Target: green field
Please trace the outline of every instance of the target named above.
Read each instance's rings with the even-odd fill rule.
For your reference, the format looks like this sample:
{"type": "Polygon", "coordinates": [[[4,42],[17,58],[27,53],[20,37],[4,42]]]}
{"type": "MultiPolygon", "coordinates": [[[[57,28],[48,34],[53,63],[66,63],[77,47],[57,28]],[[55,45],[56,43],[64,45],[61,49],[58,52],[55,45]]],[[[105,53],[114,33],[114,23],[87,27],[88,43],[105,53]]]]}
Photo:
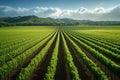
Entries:
{"type": "Polygon", "coordinates": [[[23,26],[5,27],[1,27],[0,30],[0,80],[120,80],[120,26],[88,26],[82,25],[80,26],[23,26]]]}

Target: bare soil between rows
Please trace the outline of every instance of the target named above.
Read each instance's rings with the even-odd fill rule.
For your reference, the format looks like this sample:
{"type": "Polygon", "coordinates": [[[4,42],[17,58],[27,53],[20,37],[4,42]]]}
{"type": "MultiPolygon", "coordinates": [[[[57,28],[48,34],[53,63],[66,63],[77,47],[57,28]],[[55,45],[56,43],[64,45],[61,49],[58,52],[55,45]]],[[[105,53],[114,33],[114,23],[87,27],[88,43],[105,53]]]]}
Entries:
{"type": "Polygon", "coordinates": [[[55,39],[47,52],[44,57],[39,63],[37,68],[35,69],[31,75],[30,79],[28,80],[44,80],[45,73],[47,72],[47,68],[51,59],[52,55],[52,53],[54,49],[56,42],[57,38],[57,34],[55,38],[55,39]]]}
{"type": "Polygon", "coordinates": [[[67,72],[67,69],[65,60],[65,56],[63,47],[63,43],[62,38],[60,33],[60,38],[59,49],[58,58],[56,70],[55,77],[54,75],[55,80],[70,80],[68,78],[69,76],[67,72]]]}
{"type": "MultiPolygon", "coordinates": [[[[74,39],[71,37],[71,38],[79,47],[87,56],[89,58],[95,63],[99,66],[98,67],[102,68],[100,69],[103,70],[108,77],[112,80],[120,80],[119,76],[118,76],[112,72],[103,64],[93,56],[83,47],[74,39]]],[[[94,76],[96,79],[97,80],[98,80],[98,78],[94,76]]]]}
{"type": "MultiPolygon", "coordinates": [[[[6,60],[5,63],[9,62],[10,61],[14,58],[15,58],[23,53],[31,48],[36,45],[40,42],[52,34],[49,34],[49,35],[39,41],[27,48],[23,50],[23,51],[9,59],[10,60],[6,60]]],[[[0,66],[2,66],[1,64],[0,66]]]]}
{"type": "MultiPolygon", "coordinates": [[[[19,63],[18,67],[11,72],[6,79],[7,80],[16,80],[16,79],[20,73],[20,70],[21,72],[22,68],[25,68],[37,54],[42,50],[45,46],[53,36],[53,34],[48,40],[48,41],[47,41],[41,46],[37,49],[29,56],[20,64],[19,63]]],[[[46,38],[45,36],[44,40],[46,38]]],[[[36,44],[35,43],[35,45],[36,45],[36,44]]]]}
{"type": "Polygon", "coordinates": [[[74,63],[77,68],[79,75],[82,80],[95,80],[94,77],[91,73],[87,67],[80,58],[72,46],[70,42],[67,38],[68,37],[65,37],[67,44],[73,58],[74,63]]]}

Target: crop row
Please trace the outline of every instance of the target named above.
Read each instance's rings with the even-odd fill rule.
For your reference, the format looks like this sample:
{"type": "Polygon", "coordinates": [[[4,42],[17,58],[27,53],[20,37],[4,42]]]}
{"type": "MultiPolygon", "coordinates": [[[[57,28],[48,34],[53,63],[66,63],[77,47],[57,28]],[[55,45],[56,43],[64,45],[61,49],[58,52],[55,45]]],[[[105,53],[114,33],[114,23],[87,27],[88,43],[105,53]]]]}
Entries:
{"type": "Polygon", "coordinates": [[[41,34],[40,36],[36,35],[36,37],[30,38],[30,35],[28,38],[23,35],[20,36],[25,37],[24,39],[18,39],[7,41],[3,41],[2,45],[4,46],[0,48],[1,52],[0,57],[0,80],[5,80],[12,76],[13,78],[14,74],[10,74],[15,72],[13,71],[19,70],[19,74],[18,72],[16,77],[15,75],[16,80],[27,80],[31,79],[35,77],[35,78],[42,77],[36,71],[45,73],[43,77],[44,77],[44,80],[55,80],[56,71],[61,67],[59,63],[63,62],[62,66],[65,65],[64,69],[59,69],[62,70],[66,70],[61,72],[65,73],[66,78],[72,80],[80,80],[84,78],[85,77],[89,78],[94,77],[95,80],[110,80],[111,76],[114,75],[118,77],[120,76],[120,67],[119,63],[120,59],[119,48],[119,44],[113,44],[109,42],[105,42],[108,40],[105,40],[106,38],[98,40],[102,37],[96,37],[96,35],[91,36],[87,34],[79,32],[73,31],[63,31],[59,29],[57,32],[47,33],[46,34],[48,35],[44,35],[44,33],[39,33],[41,34]],[[80,66],[81,69],[84,68],[83,70],[80,70],[78,66],[80,66]],[[106,71],[110,72],[110,75],[106,73],[106,71]],[[63,59],[63,61],[59,62],[60,59],[63,59]],[[42,70],[45,66],[45,70],[42,71],[41,68],[42,70]],[[59,54],[63,54],[60,57],[59,54]],[[19,68],[19,65],[23,65],[21,66],[19,68]],[[102,69],[104,68],[108,70],[106,70],[102,69]],[[24,68],[23,64],[25,64],[24,68]]]}
{"type": "Polygon", "coordinates": [[[116,54],[120,54],[120,50],[118,50],[118,49],[108,45],[104,43],[102,43],[98,41],[97,41],[94,39],[88,38],[90,37],[85,36],[82,34],[77,33],[73,32],[72,34],[78,35],[79,36],[93,43],[95,43],[95,44],[105,48],[106,49],[107,49],[115,53],[116,54]]]}
{"type": "Polygon", "coordinates": [[[65,55],[66,59],[66,62],[68,66],[69,72],[72,80],[81,80],[79,77],[78,71],[73,61],[73,59],[70,51],[69,50],[69,49],[63,35],[62,33],[62,38],[63,42],[65,55]]]}
{"type": "Polygon", "coordinates": [[[75,37],[71,35],[70,34],[71,38],[72,38],[77,41],[81,46],[82,44],[82,47],[86,49],[90,54],[91,52],[91,56],[92,55],[103,64],[108,67],[111,71],[118,75],[119,75],[120,71],[120,66],[109,59],[107,58],[96,50],[90,46],[85,43],[81,41],[75,37]]]}
{"type": "Polygon", "coordinates": [[[33,71],[38,65],[38,63],[42,60],[49,48],[53,42],[54,38],[55,40],[56,35],[56,33],[52,38],[51,40],[50,38],[50,40],[44,48],[34,57],[28,65],[27,67],[22,69],[19,76],[18,75],[18,80],[28,80],[30,76],[33,71]]]}
{"type": "Polygon", "coordinates": [[[51,33],[51,35],[37,44],[35,45],[31,48],[27,50],[26,51],[15,58],[13,58],[13,59],[2,66],[0,68],[0,79],[4,80],[10,73],[10,72],[16,68],[18,68],[16,67],[20,64],[29,56],[37,49],[49,39],[52,35],[51,33]]]}
{"type": "MultiPolygon", "coordinates": [[[[37,38],[41,38],[38,36],[34,36],[35,34],[38,35],[36,33],[32,34],[33,33],[26,34],[25,32],[21,33],[13,32],[10,36],[10,33],[6,33],[6,35],[2,35],[5,33],[2,33],[1,37],[3,38],[1,39],[0,39],[2,47],[1,45],[0,48],[1,49],[7,48],[11,46],[25,41],[31,39],[31,37],[35,39],[37,38]],[[13,37],[13,35],[14,35],[14,36],[13,37]]],[[[41,35],[43,35],[45,34],[41,32],[41,35]]]]}
{"type": "MultiPolygon", "coordinates": [[[[100,39],[100,40],[104,40],[110,43],[120,46],[119,39],[120,39],[119,36],[119,31],[115,30],[110,31],[112,30],[101,30],[97,31],[99,30],[95,31],[94,30],[92,31],[87,31],[85,32],[87,35],[91,35],[96,37],[100,39]],[[93,35],[93,33],[94,33],[94,34],[93,35]]],[[[84,31],[82,32],[84,33],[84,31]]]]}
{"type": "Polygon", "coordinates": [[[0,55],[6,55],[6,53],[10,53],[15,51],[16,50],[20,48],[20,46],[28,45],[30,45],[28,44],[33,42],[33,44],[38,41],[39,41],[40,38],[44,36],[41,32],[41,35],[38,37],[39,36],[35,37],[33,36],[29,37],[25,37],[24,35],[23,39],[20,39],[13,42],[11,42],[7,44],[2,44],[0,50],[0,55]],[[32,38],[31,39],[31,37],[32,37],[32,38]]]}
{"type": "Polygon", "coordinates": [[[47,71],[45,75],[44,80],[54,80],[54,76],[56,71],[57,62],[58,58],[59,46],[59,44],[60,40],[59,42],[60,38],[60,33],[58,33],[56,44],[54,49],[52,55],[49,65],[47,69],[47,71]]]}
{"type": "MultiPolygon", "coordinates": [[[[18,43],[18,48],[11,52],[6,52],[6,54],[1,56],[0,57],[0,66],[4,64],[8,61],[17,56],[18,55],[19,55],[25,51],[26,50],[30,48],[34,45],[40,42],[42,39],[40,39],[37,43],[36,40],[30,40],[28,43],[28,41],[23,45],[20,46],[18,43]],[[7,58],[6,59],[6,57],[7,57],[7,58]]],[[[44,37],[43,35],[41,38],[44,37]]],[[[49,33],[48,37],[50,35],[49,33]]],[[[23,41],[23,43],[24,43],[24,42],[23,41]]]]}
{"type": "Polygon", "coordinates": [[[102,38],[99,38],[98,35],[93,34],[95,35],[83,33],[79,32],[76,32],[81,35],[89,38],[96,41],[100,42],[101,44],[105,44],[110,46],[114,48],[117,48],[119,51],[120,47],[120,46],[117,45],[107,41],[107,39],[104,39],[102,35],[102,38]]]}
{"type": "Polygon", "coordinates": [[[101,80],[109,80],[109,79],[102,70],[98,67],[97,66],[93,61],[86,56],[84,52],[80,51],[82,50],[76,45],[78,44],[75,44],[75,43],[68,35],[64,33],[67,38],[70,42],[79,56],[81,60],[85,63],[88,68],[95,77],[101,80]]]}
{"type": "MultiPolygon", "coordinates": [[[[74,35],[74,36],[83,42],[87,44],[96,50],[99,51],[99,52],[112,60],[116,61],[114,62],[119,62],[120,60],[120,55],[116,54],[113,52],[112,52],[105,48],[101,47],[100,46],[93,43],[79,36],[74,35]]],[[[71,35],[73,35],[72,33],[71,35]]]]}

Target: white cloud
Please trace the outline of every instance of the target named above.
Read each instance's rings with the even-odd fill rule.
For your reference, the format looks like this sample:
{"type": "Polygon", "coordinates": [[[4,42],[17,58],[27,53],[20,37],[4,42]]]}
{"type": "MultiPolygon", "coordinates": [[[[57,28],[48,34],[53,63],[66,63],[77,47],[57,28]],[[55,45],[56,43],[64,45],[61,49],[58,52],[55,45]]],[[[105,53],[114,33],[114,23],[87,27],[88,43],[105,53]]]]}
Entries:
{"type": "Polygon", "coordinates": [[[112,8],[106,9],[102,7],[97,8],[93,9],[89,9],[82,7],[78,9],[72,10],[66,10],[58,8],[54,8],[42,7],[38,7],[40,6],[33,8],[15,8],[7,6],[0,6],[0,17],[5,17],[10,16],[14,17],[15,16],[22,16],[31,15],[35,15],[41,17],[45,17],[60,18],[70,18],[82,20],[119,20],[120,22],[120,6],[118,6],[120,5],[116,6],[112,8]]]}
{"type": "Polygon", "coordinates": [[[30,11],[28,10],[30,9],[25,8],[19,8],[15,11],[20,12],[30,11]]]}
{"type": "Polygon", "coordinates": [[[0,11],[7,12],[16,10],[14,8],[7,6],[0,6],[0,11]]]}
{"type": "Polygon", "coordinates": [[[39,13],[47,11],[49,9],[46,7],[37,7],[34,9],[33,10],[35,13],[39,13]]]}
{"type": "Polygon", "coordinates": [[[56,18],[60,16],[61,16],[61,15],[63,11],[59,8],[50,8],[54,11],[56,11],[48,16],[51,17],[56,17],[56,18]]]}

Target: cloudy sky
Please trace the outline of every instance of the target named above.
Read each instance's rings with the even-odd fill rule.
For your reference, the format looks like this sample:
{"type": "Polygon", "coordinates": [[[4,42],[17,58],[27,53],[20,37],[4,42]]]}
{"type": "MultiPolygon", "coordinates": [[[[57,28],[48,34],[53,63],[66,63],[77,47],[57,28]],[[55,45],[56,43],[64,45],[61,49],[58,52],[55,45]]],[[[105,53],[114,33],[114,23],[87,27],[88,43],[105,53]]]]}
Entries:
{"type": "Polygon", "coordinates": [[[40,17],[44,17],[61,18],[69,18],[83,20],[96,20],[101,21],[105,20],[114,21],[120,21],[120,0],[0,0],[0,17],[11,17],[20,16],[35,15],[40,17]]]}

